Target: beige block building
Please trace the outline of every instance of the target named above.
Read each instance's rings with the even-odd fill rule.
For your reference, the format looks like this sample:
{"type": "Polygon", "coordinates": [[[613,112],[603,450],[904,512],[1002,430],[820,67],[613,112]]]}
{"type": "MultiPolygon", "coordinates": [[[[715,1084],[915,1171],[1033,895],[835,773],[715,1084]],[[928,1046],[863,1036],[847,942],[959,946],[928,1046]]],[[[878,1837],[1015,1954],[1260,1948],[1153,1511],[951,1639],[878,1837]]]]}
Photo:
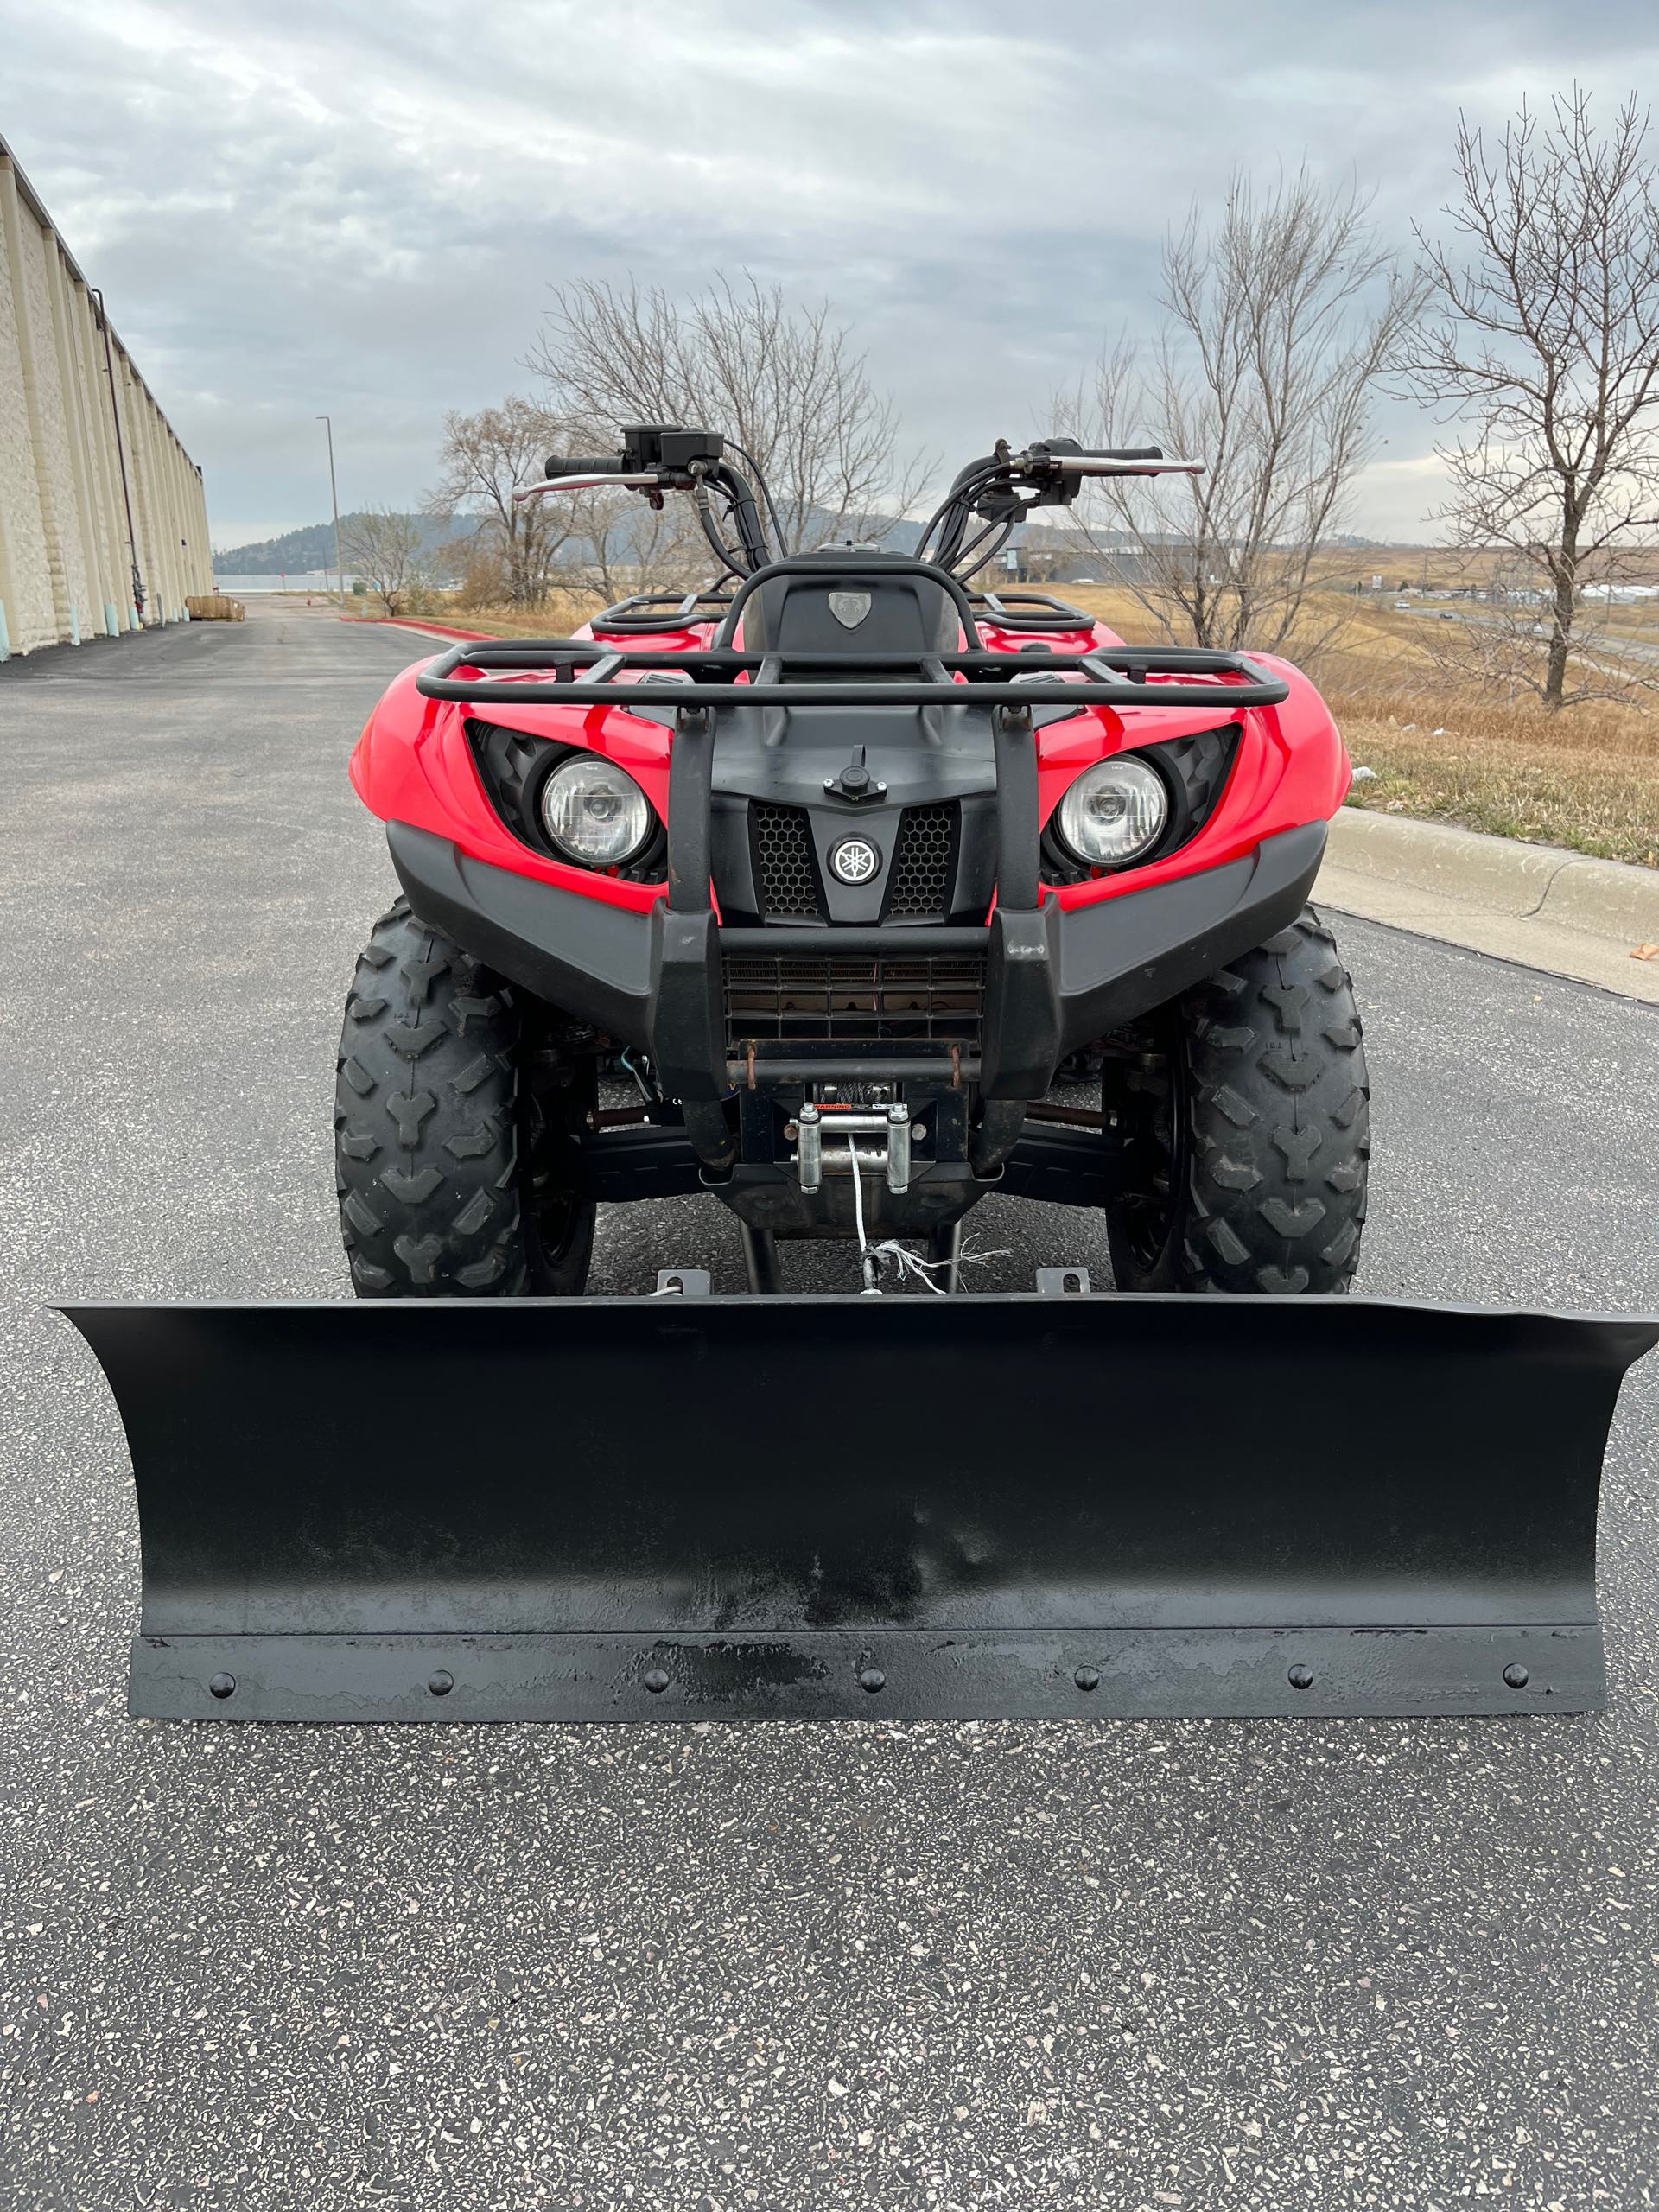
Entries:
{"type": "Polygon", "coordinates": [[[186,597],[213,590],[212,557],[202,480],[103,313],[102,302],[56,233],[47,211],[0,137],[0,657],[187,619],[186,597]]]}

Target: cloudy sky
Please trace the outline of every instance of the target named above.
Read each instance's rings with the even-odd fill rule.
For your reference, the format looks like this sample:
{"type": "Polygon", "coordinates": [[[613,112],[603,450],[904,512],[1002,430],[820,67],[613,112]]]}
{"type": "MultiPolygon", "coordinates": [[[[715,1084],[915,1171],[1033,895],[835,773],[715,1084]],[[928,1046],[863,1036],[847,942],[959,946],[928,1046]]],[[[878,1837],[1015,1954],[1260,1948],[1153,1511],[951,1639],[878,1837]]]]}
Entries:
{"type": "MultiPolygon", "coordinates": [[[[738,8],[690,0],[404,0],[376,10],[312,0],[0,0],[0,124],[207,479],[216,543],[223,547],[317,518],[327,511],[321,410],[334,415],[343,505],[415,503],[432,479],[441,415],[520,390],[551,283],[586,276],[687,285],[743,268],[836,305],[919,442],[958,457],[1041,429],[1046,396],[1077,378],[1109,331],[1144,328],[1161,236],[1191,204],[1214,205],[1236,163],[1268,177],[1299,161],[1375,192],[1378,226],[1402,247],[1446,197],[1457,111],[1491,123],[1578,76],[1611,106],[1630,87],[1659,96],[1659,13],[1648,0],[1192,1],[1168,9],[1096,0],[766,0],[738,8]]],[[[1436,496],[1432,425],[1400,404],[1385,408],[1355,520],[1376,536],[1421,537],[1436,496]]]]}

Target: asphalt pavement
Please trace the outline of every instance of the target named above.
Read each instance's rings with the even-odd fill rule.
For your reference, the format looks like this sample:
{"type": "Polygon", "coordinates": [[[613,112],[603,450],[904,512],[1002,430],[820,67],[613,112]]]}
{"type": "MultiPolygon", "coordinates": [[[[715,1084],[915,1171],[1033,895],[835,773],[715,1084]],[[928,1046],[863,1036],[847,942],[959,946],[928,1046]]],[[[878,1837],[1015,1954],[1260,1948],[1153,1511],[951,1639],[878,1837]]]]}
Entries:
{"type": "MultiPolygon", "coordinates": [[[[408,634],[267,607],[249,619],[61,651],[0,669],[0,1573],[10,1604],[0,1713],[0,2207],[334,2212],[334,2207],[758,2209],[1450,2207],[1476,2196],[1566,2212],[1656,2201],[1659,1713],[1659,1360],[1629,1382],[1609,1456],[1601,1554],[1613,1703],[1605,1718],[1474,1721],[334,1729],[131,1724],[124,1715],[126,1645],[137,1618],[137,1534],[124,1440],[91,1356],[46,1301],[83,1295],[347,1296],[330,1181],[330,1099],[339,1010],[365,925],[395,889],[380,835],[346,785],[346,756],[381,684],[422,649],[408,634]]],[[[1363,1289],[1583,1308],[1659,1308],[1659,1027],[1651,1007],[1355,921],[1339,929],[1369,1025],[1377,1147],[1363,1289]]],[[[713,1200],[614,1211],[601,1222],[594,1288],[648,1289],[660,1264],[702,1264],[740,1287],[737,1236],[713,1200]]],[[[1027,1286],[1039,1262],[1107,1263],[1098,1227],[1065,1211],[991,1200],[970,1224],[985,1285],[1027,1286]]],[[[1263,1402],[1313,1487],[1341,1481],[1344,1408],[1263,1402]]],[[[853,1287],[843,1246],[785,1255],[791,1283],[853,1287]]],[[[1044,1433],[1040,1375],[1029,1376],[1034,1453],[1059,1463],[1094,1440],[1044,1433]]],[[[407,1408],[385,1405],[386,1449],[410,1448],[407,1408]]]]}

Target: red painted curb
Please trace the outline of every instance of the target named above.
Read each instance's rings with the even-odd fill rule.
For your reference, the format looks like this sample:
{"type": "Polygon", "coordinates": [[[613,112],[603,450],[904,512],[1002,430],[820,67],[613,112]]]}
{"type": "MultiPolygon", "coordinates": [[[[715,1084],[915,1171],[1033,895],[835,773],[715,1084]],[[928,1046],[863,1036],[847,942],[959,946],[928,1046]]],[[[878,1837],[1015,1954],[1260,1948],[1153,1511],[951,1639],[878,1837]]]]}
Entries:
{"type": "Polygon", "coordinates": [[[417,630],[436,636],[460,641],[489,642],[493,640],[490,633],[482,633],[430,622],[420,618],[366,618],[343,615],[338,618],[342,621],[365,626],[395,626],[409,630],[417,630]]]}

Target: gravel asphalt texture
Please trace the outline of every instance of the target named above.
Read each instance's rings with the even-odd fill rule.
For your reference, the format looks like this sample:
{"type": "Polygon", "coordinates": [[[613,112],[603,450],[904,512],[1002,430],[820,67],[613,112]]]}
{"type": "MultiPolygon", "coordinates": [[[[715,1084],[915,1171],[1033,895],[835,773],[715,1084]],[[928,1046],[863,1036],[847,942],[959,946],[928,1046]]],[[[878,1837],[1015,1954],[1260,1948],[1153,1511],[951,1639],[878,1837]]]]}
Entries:
{"type": "MultiPolygon", "coordinates": [[[[130,1724],[123,1713],[126,1645],[137,1616],[137,1531],[123,1436],[89,1352],[44,1302],[73,1295],[347,1296],[331,1195],[329,1101],[339,1008],[365,927],[393,888],[380,832],[346,785],[346,755],[380,685],[422,650],[409,635],[268,607],[249,619],[57,652],[0,669],[0,1548],[10,1623],[0,1707],[0,2206],[47,2209],[671,2208],[1309,2208],[1645,2207],[1658,2195],[1658,1360],[1628,1382],[1608,1461],[1601,1562],[1614,1694],[1605,1718],[1510,1721],[338,1729],[130,1724]]],[[[1354,922],[1339,930],[1369,1023],[1377,1145],[1363,1289],[1584,1308],[1659,1308],[1659,1027],[1653,1010],[1452,949],[1354,922]]],[[[614,1211],[601,1223],[595,1288],[647,1289],[659,1264],[711,1264],[720,1287],[741,1283],[734,1227],[711,1200],[614,1211]]],[[[982,1249],[1010,1248],[981,1280],[1026,1287],[1039,1262],[1107,1263],[1092,1220],[993,1199],[972,1224],[982,1249]]],[[[1240,1411],[1276,1423],[1317,1485],[1340,1479],[1347,1408],[1309,1395],[1240,1411]]],[[[785,1255],[791,1281],[850,1288],[846,1248],[785,1255]]],[[[387,1448],[419,1441],[389,1402],[387,1448]]]]}

